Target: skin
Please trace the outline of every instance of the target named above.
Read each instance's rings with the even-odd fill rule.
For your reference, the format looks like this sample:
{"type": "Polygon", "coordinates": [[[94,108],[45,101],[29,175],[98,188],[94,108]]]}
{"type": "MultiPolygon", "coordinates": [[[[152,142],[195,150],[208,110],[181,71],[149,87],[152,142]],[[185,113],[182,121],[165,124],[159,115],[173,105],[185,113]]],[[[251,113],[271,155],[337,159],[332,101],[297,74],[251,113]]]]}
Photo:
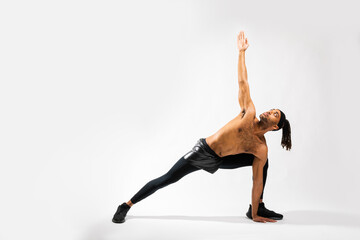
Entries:
{"type": "Polygon", "coordinates": [[[253,154],[255,156],[252,167],[253,173],[252,204],[252,213],[253,221],[260,222],[276,222],[276,220],[257,216],[257,212],[261,194],[263,187],[263,169],[268,157],[268,149],[264,133],[278,128],[277,124],[280,120],[280,113],[279,109],[272,109],[259,115],[260,121],[256,116],[256,109],[250,96],[249,85],[247,79],[247,73],[245,63],[245,52],[249,45],[242,30],[237,37],[237,44],[239,52],[238,75],[239,90],[238,99],[241,109],[240,113],[215,133],[205,139],[210,148],[221,157],[243,153],[253,154]]]}
{"type": "MultiPolygon", "coordinates": [[[[264,133],[278,128],[277,124],[280,120],[280,111],[277,109],[272,109],[259,115],[260,121],[256,116],[256,110],[251,98],[247,78],[247,72],[245,64],[245,52],[249,45],[247,38],[244,37],[244,33],[242,30],[237,37],[237,44],[239,52],[238,74],[239,92],[238,99],[241,109],[240,113],[215,133],[205,139],[210,148],[213,149],[216,154],[221,157],[243,153],[249,153],[255,156],[252,167],[253,171],[252,206],[252,213],[253,221],[258,222],[276,222],[276,220],[257,216],[257,212],[261,194],[263,187],[263,169],[268,157],[268,150],[264,133]]],[[[130,199],[127,203],[131,208],[133,204],[130,199]]]]}

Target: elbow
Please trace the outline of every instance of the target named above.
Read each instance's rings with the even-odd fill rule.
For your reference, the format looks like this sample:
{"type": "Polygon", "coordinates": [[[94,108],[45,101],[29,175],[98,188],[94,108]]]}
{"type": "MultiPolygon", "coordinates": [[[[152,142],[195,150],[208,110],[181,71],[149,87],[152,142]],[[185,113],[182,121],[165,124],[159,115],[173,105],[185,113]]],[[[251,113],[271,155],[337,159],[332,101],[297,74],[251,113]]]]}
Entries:
{"type": "Polygon", "coordinates": [[[242,78],[238,80],[239,88],[244,91],[249,89],[249,85],[246,79],[242,78]]]}
{"type": "Polygon", "coordinates": [[[242,83],[247,83],[247,78],[245,77],[239,77],[238,80],[239,84],[242,83]]]}

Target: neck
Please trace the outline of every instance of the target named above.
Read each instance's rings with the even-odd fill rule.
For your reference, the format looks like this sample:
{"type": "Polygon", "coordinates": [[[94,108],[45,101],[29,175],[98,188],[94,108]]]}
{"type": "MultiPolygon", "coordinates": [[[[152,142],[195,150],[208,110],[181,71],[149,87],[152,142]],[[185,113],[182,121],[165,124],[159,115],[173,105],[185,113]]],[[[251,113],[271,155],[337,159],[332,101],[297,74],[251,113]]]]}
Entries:
{"type": "Polygon", "coordinates": [[[268,127],[266,125],[263,121],[257,121],[256,123],[255,121],[254,127],[254,131],[255,135],[259,136],[260,137],[264,136],[265,133],[269,131],[268,127]]]}

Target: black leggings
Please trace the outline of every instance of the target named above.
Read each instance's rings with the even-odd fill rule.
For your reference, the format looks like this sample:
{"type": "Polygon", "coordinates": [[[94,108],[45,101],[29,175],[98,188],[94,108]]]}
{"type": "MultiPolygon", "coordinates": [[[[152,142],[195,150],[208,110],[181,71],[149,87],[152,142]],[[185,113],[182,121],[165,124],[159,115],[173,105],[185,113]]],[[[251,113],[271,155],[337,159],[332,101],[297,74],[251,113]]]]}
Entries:
{"type": "MultiPolygon", "coordinates": [[[[150,181],[145,185],[131,198],[131,202],[134,204],[138,202],[147,197],[155,192],[159,189],[176,182],[186,175],[192,172],[196,171],[200,169],[190,164],[182,156],[167,173],[157,178],[150,181]]],[[[222,157],[223,161],[219,168],[222,169],[233,169],[246,166],[252,166],[254,155],[245,153],[241,153],[243,154],[230,155],[222,157]]],[[[263,171],[263,188],[265,187],[266,179],[267,178],[268,160],[264,166],[263,171]]],[[[263,199],[263,191],[260,198],[263,199]]]]}

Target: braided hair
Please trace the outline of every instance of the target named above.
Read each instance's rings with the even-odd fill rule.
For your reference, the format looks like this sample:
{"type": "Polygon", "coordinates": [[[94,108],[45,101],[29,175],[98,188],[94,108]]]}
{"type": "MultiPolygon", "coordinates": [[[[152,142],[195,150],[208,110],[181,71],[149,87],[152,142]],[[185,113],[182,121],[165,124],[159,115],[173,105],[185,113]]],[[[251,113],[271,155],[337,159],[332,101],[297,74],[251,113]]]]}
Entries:
{"type": "Polygon", "coordinates": [[[289,121],[286,119],[286,115],[279,109],[281,113],[280,120],[277,125],[279,128],[272,131],[277,131],[281,129],[283,129],[282,134],[281,146],[286,148],[286,150],[290,150],[292,146],[291,137],[291,129],[289,121]]]}

